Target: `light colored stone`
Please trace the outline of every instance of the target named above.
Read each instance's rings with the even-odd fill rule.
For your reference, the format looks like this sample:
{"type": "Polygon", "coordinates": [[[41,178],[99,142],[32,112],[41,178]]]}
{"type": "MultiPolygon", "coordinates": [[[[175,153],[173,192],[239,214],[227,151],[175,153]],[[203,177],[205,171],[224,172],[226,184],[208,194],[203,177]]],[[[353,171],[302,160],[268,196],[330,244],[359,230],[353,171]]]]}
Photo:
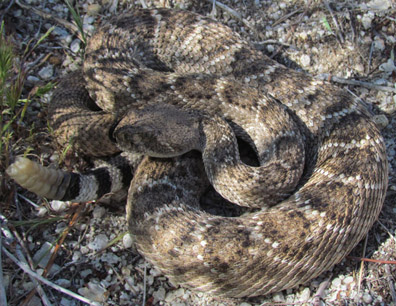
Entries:
{"type": "Polygon", "coordinates": [[[154,300],[154,304],[156,304],[160,301],[163,301],[165,298],[166,292],[164,288],[162,287],[160,287],[156,292],[155,290],[153,294],[154,300]]]}
{"type": "Polygon", "coordinates": [[[109,240],[105,234],[100,234],[96,236],[93,241],[88,244],[88,248],[89,248],[94,251],[98,251],[104,249],[107,245],[109,241],[109,240]]]}
{"type": "Polygon", "coordinates": [[[80,51],[80,47],[81,41],[78,39],[74,39],[76,40],[73,40],[70,46],[71,51],[74,53],[78,53],[80,51]]]}
{"type": "Polygon", "coordinates": [[[38,72],[38,74],[42,80],[48,80],[52,78],[53,74],[53,67],[52,65],[48,65],[44,67],[38,72]]]}
{"type": "Polygon", "coordinates": [[[344,285],[345,284],[352,284],[350,283],[354,282],[354,280],[353,276],[349,276],[347,277],[343,280],[344,285]]]}
{"type": "Polygon", "coordinates": [[[101,218],[105,215],[106,211],[107,210],[103,207],[98,205],[94,208],[92,215],[93,215],[93,218],[97,219],[101,218]]]}
{"type": "Polygon", "coordinates": [[[373,300],[372,296],[368,293],[364,293],[362,297],[363,302],[367,304],[371,304],[373,301],[373,300]]]}
{"type": "Polygon", "coordinates": [[[300,61],[302,66],[306,67],[310,66],[311,62],[311,59],[309,55],[304,54],[303,56],[302,54],[300,61]]]}
{"type": "Polygon", "coordinates": [[[389,120],[387,118],[384,114],[380,114],[382,115],[377,115],[373,116],[373,119],[374,121],[380,129],[382,129],[389,125],[389,120]]]}

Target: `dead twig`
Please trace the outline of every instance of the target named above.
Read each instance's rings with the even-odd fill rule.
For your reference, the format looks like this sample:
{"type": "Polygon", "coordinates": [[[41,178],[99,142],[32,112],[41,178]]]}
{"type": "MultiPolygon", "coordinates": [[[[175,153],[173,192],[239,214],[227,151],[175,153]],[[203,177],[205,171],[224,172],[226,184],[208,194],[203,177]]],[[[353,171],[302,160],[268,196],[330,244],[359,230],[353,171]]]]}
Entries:
{"type": "Polygon", "coordinates": [[[28,265],[20,261],[14,256],[13,256],[3,245],[2,250],[6,256],[10,259],[16,264],[26,273],[33,277],[37,280],[58,291],[68,295],[72,297],[90,305],[97,306],[101,306],[101,304],[97,302],[92,301],[86,298],[71,291],[53,283],[48,280],[30,269],[28,265]]]}
{"type": "Polygon", "coordinates": [[[326,1],[324,1],[324,4],[326,8],[329,12],[332,18],[333,22],[335,25],[337,34],[340,44],[344,44],[345,41],[341,30],[337,20],[328,2],[326,1]]]}
{"type": "Polygon", "coordinates": [[[357,257],[351,256],[347,256],[347,258],[360,261],[370,262],[382,264],[395,264],[396,266],[396,261],[382,260],[366,258],[357,257]]]}
{"type": "MultiPolygon", "coordinates": [[[[29,264],[31,268],[35,267],[33,261],[23,240],[18,233],[14,227],[10,223],[9,225],[6,217],[0,214],[0,218],[2,225],[2,230],[3,234],[7,237],[8,244],[14,243],[16,237],[18,244],[16,244],[15,249],[18,259],[25,264],[29,264]],[[26,255],[26,259],[22,251],[21,248],[26,255]]],[[[30,276],[29,276],[33,283],[36,287],[36,289],[40,296],[42,301],[45,306],[51,305],[49,300],[40,284],[37,280],[30,276]]],[[[0,240],[1,238],[3,236],[0,236],[0,240]]]]}
{"type": "Polygon", "coordinates": [[[314,297],[313,301],[313,305],[315,306],[319,306],[321,303],[320,304],[321,299],[323,299],[325,293],[325,289],[327,288],[330,282],[330,280],[332,276],[332,273],[327,279],[320,284],[318,289],[314,297]]]}
{"type": "MultiPolygon", "coordinates": [[[[56,258],[58,252],[60,248],[68,234],[70,230],[78,220],[80,217],[82,212],[86,206],[84,203],[80,203],[82,204],[77,204],[77,208],[72,217],[68,225],[64,230],[61,237],[55,246],[55,247],[47,264],[42,274],[43,277],[46,277],[48,273],[53,265],[56,258]]],[[[36,291],[36,288],[35,288],[31,290],[26,299],[27,300],[33,297],[36,291]]]]}
{"type": "Polygon", "coordinates": [[[216,0],[209,0],[209,2],[214,3],[216,6],[225,11],[236,19],[240,21],[245,25],[256,33],[257,32],[255,28],[245,19],[236,11],[228,6],[216,0]]]}
{"type": "Polygon", "coordinates": [[[13,5],[15,1],[16,0],[11,0],[7,7],[6,7],[1,15],[0,20],[0,25],[3,22],[4,18],[4,17],[8,12],[13,5]]]}
{"type": "Polygon", "coordinates": [[[375,89],[380,91],[384,91],[396,93],[396,88],[391,87],[387,86],[378,85],[371,83],[362,81],[345,79],[343,78],[337,77],[327,73],[322,74],[318,75],[315,77],[320,80],[331,81],[337,83],[356,86],[359,86],[371,89],[375,89]]]}
{"type": "MultiPolygon", "coordinates": [[[[6,306],[7,305],[7,301],[4,283],[3,278],[2,260],[1,251],[0,254],[0,305],[3,306],[3,305],[6,306]]],[[[3,219],[4,218],[0,218],[0,227],[3,228],[3,223],[5,223],[3,219]]],[[[0,234],[0,250],[2,247],[2,241],[3,235],[0,234]]]]}
{"type": "MultiPolygon", "coordinates": [[[[358,294],[360,293],[362,280],[363,276],[364,268],[365,268],[364,261],[361,261],[359,272],[358,282],[358,286],[357,290],[358,294]]],[[[366,251],[368,239],[368,234],[367,234],[365,239],[362,254],[362,258],[364,258],[366,254],[366,251]]]]}
{"type": "Polygon", "coordinates": [[[387,264],[385,267],[385,271],[387,275],[387,279],[389,287],[393,302],[395,303],[396,301],[396,293],[392,277],[389,266],[387,264]]]}

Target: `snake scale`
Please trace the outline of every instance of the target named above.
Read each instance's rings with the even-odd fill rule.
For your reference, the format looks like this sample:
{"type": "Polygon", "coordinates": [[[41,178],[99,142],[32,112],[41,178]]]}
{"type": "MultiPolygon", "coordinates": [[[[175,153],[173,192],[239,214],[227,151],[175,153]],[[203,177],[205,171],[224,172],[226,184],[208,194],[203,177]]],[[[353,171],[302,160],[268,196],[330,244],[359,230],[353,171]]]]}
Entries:
{"type": "Polygon", "coordinates": [[[316,277],[343,259],[366,234],[378,216],[385,198],[388,168],[384,141],[364,105],[342,89],[287,68],[265,56],[225,25],[206,17],[185,11],[158,9],[127,12],[100,26],[88,44],[83,69],[64,78],[55,91],[49,109],[49,119],[59,142],[64,145],[72,142],[75,149],[93,157],[112,156],[107,164],[83,175],[45,168],[20,157],[8,170],[8,174],[23,186],[43,196],[67,200],[86,201],[119,189],[125,184],[130,185],[127,203],[127,218],[139,252],[166,275],[173,283],[220,296],[241,297],[263,295],[293,287],[316,277]],[[250,208],[249,212],[236,217],[217,216],[201,210],[199,200],[209,182],[226,199],[233,203],[250,208]],[[241,162],[235,137],[245,140],[255,150],[260,166],[250,166],[241,162]],[[127,165],[121,152],[127,152],[136,157],[127,165]]]}

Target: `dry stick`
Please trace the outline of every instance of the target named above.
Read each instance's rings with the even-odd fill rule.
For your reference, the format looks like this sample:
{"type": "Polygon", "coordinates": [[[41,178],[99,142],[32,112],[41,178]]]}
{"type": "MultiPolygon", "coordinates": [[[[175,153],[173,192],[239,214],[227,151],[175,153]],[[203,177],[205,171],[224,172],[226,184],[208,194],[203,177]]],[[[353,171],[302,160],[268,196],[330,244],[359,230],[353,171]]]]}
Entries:
{"type": "MultiPolygon", "coordinates": [[[[23,240],[13,225],[9,224],[7,228],[5,228],[5,230],[10,231],[10,235],[14,235],[12,239],[15,237],[19,244],[19,245],[16,246],[16,252],[19,260],[27,264],[33,269],[34,265],[33,259],[32,259],[26,246],[23,240]],[[26,255],[26,259],[23,253],[21,252],[20,248],[22,248],[26,255]]],[[[46,295],[44,290],[40,284],[34,278],[30,276],[30,277],[36,288],[36,289],[40,296],[44,305],[51,305],[50,301],[46,295]]]]}
{"type": "MultiPolygon", "coordinates": [[[[45,268],[42,274],[43,277],[46,277],[48,273],[53,265],[59,249],[60,247],[63,243],[73,225],[76,223],[80,216],[81,215],[81,211],[85,208],[85,204],[81,203],[82,204],[78,204],[77,209],[73,215],[73,216],[68,225],[63,232],[61,237],[57,243],[45,268]]],[[[27,305],[27,303],[34,295],[36,291],[36,287],[29,292],[29,293],[25,300],[27,305]]]]}
{"type": "Polygon", "coordinates": [[[213,3],[221,9],[225,11],[235,18],[240,21],[249,28],[255,32],[256,32],[256,29],[246,20],[236,11],[228,6],[216,0],[207,0],[212,3],[213,3]]]}
{"type": "MultiPolygon", "coordinates": [[[[362,280],[364,268],[365,267],[364,262],[365,261],[361,261],[359,273],[358,284],[357,293],[359,294],[360,292],[362,280]]],[[[367,244],[368,240],[368,234],[366,234],[366,238],[365,239],[362,253],[362,257],[364,258],[366,253],[367,244]]]]}
{"type": "MultiPolygon", "coordinates": [[[[7,305],[7,301],[5,289],[3,278],[2,262],[2,258],[1,253],[0,251],[0,306],[5,306],[7,305]]],[[[0,250],[2,247],[2,241],[3,235],[0,234],[0,250]]],[[[4,220],[0,219],[0,227],[3,227],[3,221],[4,220]]]]}
{"type": "Polygon", "coordinates": [[[146,280],[147,276],[147,263],[145,260],[144,271],[144,278],[143,282],[144,280],[143,289],[143,299],[142,306],[145,306],[146,302],[146,288],[147,278],[146,280]]]}
{"type": "Polygon", "coordinates": [[[324,1],[324,3],[331,16],[336,27],[337,33],[339,37],[340,43],[343,44],[344,42],[344,38],[342,34],[341,30],[333,12],[330,6],[327,1],[324,1]]]}
{"type": "Polygon", "coordinates": [[[377,90],[391,92],[396,93],[396,88],[391,87],[387,86],[377,85],[372,83],[355,80],[350,80],[334,76],[331,75],[331,74],[326,73],[315,76],[315,78],[321,80],[330,81],[342,84],[365,87],[371,89],[375,89],[377,90]]]}
{"type": "Polygon", "coordinates": [[[324,295],[325,291],[325,290],[328,286],[330,282],[331,277],[332,279],[333,274],[331,274],[325,281],[321,282],[317,291],[315,295],[314,294],[313,304],[314,306],[318,306],[321,304],[320,302],[324,295]]]}
{"type": "Polygon", "coordinates": [[[4,17],[8,12],[9,10],[13,5],[15,1],[16,0],[12,0],[12,2],[11,0],[8,6],[7,6],[3,12],[3,14],[1,16],[0,21],[0,25],[3,21],[4,17]]]}
{"type": "Polygon", "coordinates": [[[382,260],[373,259],[367,258],[363,258],[351,256],[347,256],[347,258],[359,261],[371,262],[375,263],[384,264],[395,264],[396,266],[396,261],[382,260]]]}
{"type": "Polygon", "coordinates": [[[68,295],[72,297],[90,305],[97,306],[101,306],[101,304],[97,302],[92,301],[88,299],[69,290],[57,285],[53,283],[48,280],[30,269],[28,265],[22,262],[21,262],[15,257],[14,257],[3,245],[2,250],[6,255],[9,258],[16,264],[26,273],[30,275],[36,279],[37,280],[47,285],[58,291],[68,295]]]}
{"type": "Polygon", "coordinates": [[[302,7],[297,9],[281,17],[272,24],[271,27],[274,27],[279,24],[288,19],[294,15],[303,11],[302,7]]]}
{"type": "Polygon", "coordinates": [[[396,294],[394,285],[392,279],[392,277],[389,266],[387,264],[385,267],[385,271],[387,275],[387,279],[390,291],[393,301],[394,302],[396,302],[396,294]]]}

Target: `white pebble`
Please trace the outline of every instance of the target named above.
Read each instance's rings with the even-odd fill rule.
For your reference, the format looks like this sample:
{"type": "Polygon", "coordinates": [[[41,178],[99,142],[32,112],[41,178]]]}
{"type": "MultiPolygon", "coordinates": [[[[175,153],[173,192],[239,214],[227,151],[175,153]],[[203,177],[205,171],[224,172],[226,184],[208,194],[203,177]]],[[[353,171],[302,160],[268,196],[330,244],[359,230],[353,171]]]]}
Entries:
{"type": "Polygon", "coordinates": [[[308,301],[310,297],[310,295],[311,293],[309,288],[305,288],[300,294],[299,300],[300,299],[302,301],[308,301]]]}
{"type": "Polygon", "coordinates": [[[332,286],[337,287],[339,287],[341,284],[341,279],[339,278],[335,278],[334,280],[333,278],[332,285],[332,286]]]}
{"type": "Polygon", "coordinates": [[[396,67],[393,60],[392,59],[388,59],[388,61],[380,65],[379,68],[380,70],[386,72],[390,73],[396,70],[396,67]]]}
{"type": "Polygon", "coordinates": [[[60,306],[71,306],[75,305],[75,301],[74,300],[70,300],[64,297],[63,296],[60,302],[60,306]]]}
{"type": "Polygon", "coordinates": [[[123,244],[124,248],[131,248],[133,244],[133,239],[131,235],[129,234],[131,233],[128,233],[124,235],[123,240],[123,244]]]}
{"type": "Polygon", "coordinates": [[[31,75],[27,77],[27,81],[32,84],[35,84],[39,82],[41,80],[35,76],[31,76],[31,75]]]}
{"type": "Polygon", "coordinates": [[[373,301],[373,299],[371,295],[367,293],[364,293],[362,298],[364,303],[369,304],[371,304],[373,301]]]}
{"type": "Polygon", "coordinates": [[[371,28],[373,17],[374,19],[374,14],[371,12],[370,12],[366,14],[361,18],[361,21],[363,25],[364,29],[366,29],[366,30],[370,28],[371,28]]]}
{"type": "Polygon", "coordinates": [[[65,210],[69,207],[69,203],[67,202],[56,200],[54,200],[50,202],[50,204],[52,209],[57,212],[61,212],[65,210]]]}
{"type": "Polygon", "coordinates": [[[156,291],[154,291],[153,296],[154,299],[153,304],[157,304],[159,301],[163,301],[165,298],[166,292],[164,288],[162,287],[161,287],[156,291]]]}
{"type": "Polygon", "coordinates": [[[349,284],[353,282],[354,280],[355,279],[351,276],[349,276],[347,277],[343,280],[344,285],[345,284],[349,284]]]}
{"type": "Polygon", "coordinates": [[[280,302],[278,303],[283,302],[281,303],[285,302],[285,299],[282,292],[277,292],[279,293],[275,293],[273,296],[273,302],[280,302]]]}
{"type": "Polygon", "coordinates": [[[71,51],[74,53],[75,53],[79,52],[80,48],[80,43],[82,42],[78,39],[74,39],[76,40],[73,40],[70,46],[71,51]]]}
{"type": "Polygon", "coordinates": [[[106,294],[105,296],[106,291],[107,290],[97,283],[89,282],[88,285],[88,289],[87,287],[81,288],[78,289],[78,293],[82,295],[87,298],[88,298],[97,302],[105,302],[106,300],[106,294]]]}
{"type": "Polygon", "coordinates": [[[53,75],[53,67],[50,65],[46,65],[48,66],[43,67],[38,73],[41,79],[45,80],[49,80],[53,75]]]}
{"type": "Polygon", "coordinates": [[[92,274],[92,270],[90,269],[86,269],[81,271],[80,272],[80,276],[83,278],[87,277],[88,275],[92,274]]]}
{"type": "Polygon", "coordinates": [[[305,54],[303,56],[302,54],[300,61],[302,66],[307,67],[310,65],[311,61],[310,56],[309,56],[305,54]]]}
{"type": "Polygon", "coordinates": [[[106,209],[104,207],[100,206],[95,206],[93,213],[93,218],[97,219],[101,218],[105,215],[106,211],[106,209]]]}
{"type": "Polygon", "coordinates": [[[94,241],[93,241],[88,244],[88,248],[92,249],[90,250],[98,251],[104,249],[107,245],[109,241],[109,240],[105,234],[100,234],[95,237],[94,241]]]}
{"type": "Polygon", "coordinates": [[[54,282],[58,285],[62,287],[66,288],[70,287],[71,283],[71,281],[67,279],[64,279],[60,278],[62,279],[58,279],[54,282]]]}

